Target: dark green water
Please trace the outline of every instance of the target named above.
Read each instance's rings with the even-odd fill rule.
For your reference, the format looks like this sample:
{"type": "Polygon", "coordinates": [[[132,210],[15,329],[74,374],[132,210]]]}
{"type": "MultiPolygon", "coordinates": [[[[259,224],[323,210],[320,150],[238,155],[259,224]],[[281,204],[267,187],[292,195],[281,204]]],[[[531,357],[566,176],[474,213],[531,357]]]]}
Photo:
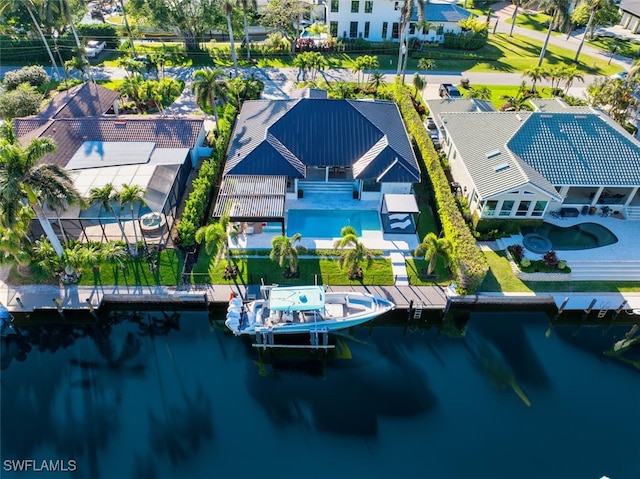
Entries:
{"type": "Polygon", "coordinates": [[[203,313],[153,313],[119,313],[111,326],[31,328],[22,341],[2,339],[1,416],[2,478],[59,477],[90,478],[531,478],[640,478],[640,370],[602,353],[626,334],[630,327],[556,327],[547,338],[548,323],[544,313],[473,313],[464,339],[453,338],[434,329],[409,331],[396,327],[357,328],[350,339],[339,340],[340,359],[314,360],[306,354],[261,364],[255,349],[211,324],[203,313]],[[20,459],[76,461],[75,473],[9,472],[6,461],[20,459]]]}

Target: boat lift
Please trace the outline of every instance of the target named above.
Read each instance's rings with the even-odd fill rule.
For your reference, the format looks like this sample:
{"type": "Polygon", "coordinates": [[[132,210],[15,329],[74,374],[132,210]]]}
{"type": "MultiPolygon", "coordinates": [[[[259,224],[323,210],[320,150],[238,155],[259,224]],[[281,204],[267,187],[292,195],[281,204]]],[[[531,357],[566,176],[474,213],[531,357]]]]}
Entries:
{"type": "Polygon", "coordinates": [[[251,344],[253,347],[260,348],[263,350],[276,348],[283,349],[296,349],[327,350],[336,348],[334,344],[329,344],[329,331],[325,328],[318,328],[310,331],[310,344],[307,345],[303,344],[279,344],[275,342],[275,338],[279,334],[270,328],[261,328],[256,330],[256,342],[251,344]]]}

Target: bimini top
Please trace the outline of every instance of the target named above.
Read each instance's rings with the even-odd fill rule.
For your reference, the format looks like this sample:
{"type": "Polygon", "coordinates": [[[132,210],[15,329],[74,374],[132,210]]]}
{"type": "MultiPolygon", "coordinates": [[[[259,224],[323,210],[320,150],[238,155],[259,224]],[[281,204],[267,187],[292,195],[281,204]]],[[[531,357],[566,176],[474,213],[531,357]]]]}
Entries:
{"type": "Polygon", "coordinates": [[[321,309],[325,304],[325,294],[324,289],[320,286],[299,286],[295,287],[278,287],[271,290],[269,296],[269,308],[273,311],[304,311],[321,309]]]}

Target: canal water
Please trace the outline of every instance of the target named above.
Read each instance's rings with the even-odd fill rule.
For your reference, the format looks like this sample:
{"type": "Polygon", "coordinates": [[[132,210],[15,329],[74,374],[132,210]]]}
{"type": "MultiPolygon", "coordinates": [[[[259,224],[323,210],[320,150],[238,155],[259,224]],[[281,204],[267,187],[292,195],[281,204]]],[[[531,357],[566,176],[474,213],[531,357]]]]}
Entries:
{"type": "Polygon", "coordinates": [[[325,359],[315,359],[309,353],[265,355],[263,359],[246,342],[227,333],[218,321],[211,324],[205,313],[189,312],[113,312],[109,326],[53,326],[24,329],[21,340],[2,338],[1,415],[2,478],[58,477],[91,478],[429,478],[528,478],[597,479],[605,475],[613,479],[640,479],[640,369],[604,353],[626,334],[630,326],[594,327],[557,326],[551,330],[545,313],[487,312],[472,314],[462,338],[456,328],[360,327],[336,339],[336,349],[325,359]],[[31,459],[26,472],[15,472],[21,461],[31,459]],[[46,469],[76,469],[72,472],[42,472],[46,469]]]}

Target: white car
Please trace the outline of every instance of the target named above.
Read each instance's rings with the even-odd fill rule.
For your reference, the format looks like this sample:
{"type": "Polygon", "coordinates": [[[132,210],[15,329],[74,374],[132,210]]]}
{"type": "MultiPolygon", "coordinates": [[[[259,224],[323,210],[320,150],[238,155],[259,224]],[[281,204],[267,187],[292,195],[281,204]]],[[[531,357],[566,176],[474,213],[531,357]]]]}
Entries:
{"type": "Polygon", "coordinates": [[[85,53],[87,57],[91,58],[95,57],[104,50],[106,46],[106,42],[102,41],[92,40],[93,41],[88,41],[85,47],[85,53]]]}

